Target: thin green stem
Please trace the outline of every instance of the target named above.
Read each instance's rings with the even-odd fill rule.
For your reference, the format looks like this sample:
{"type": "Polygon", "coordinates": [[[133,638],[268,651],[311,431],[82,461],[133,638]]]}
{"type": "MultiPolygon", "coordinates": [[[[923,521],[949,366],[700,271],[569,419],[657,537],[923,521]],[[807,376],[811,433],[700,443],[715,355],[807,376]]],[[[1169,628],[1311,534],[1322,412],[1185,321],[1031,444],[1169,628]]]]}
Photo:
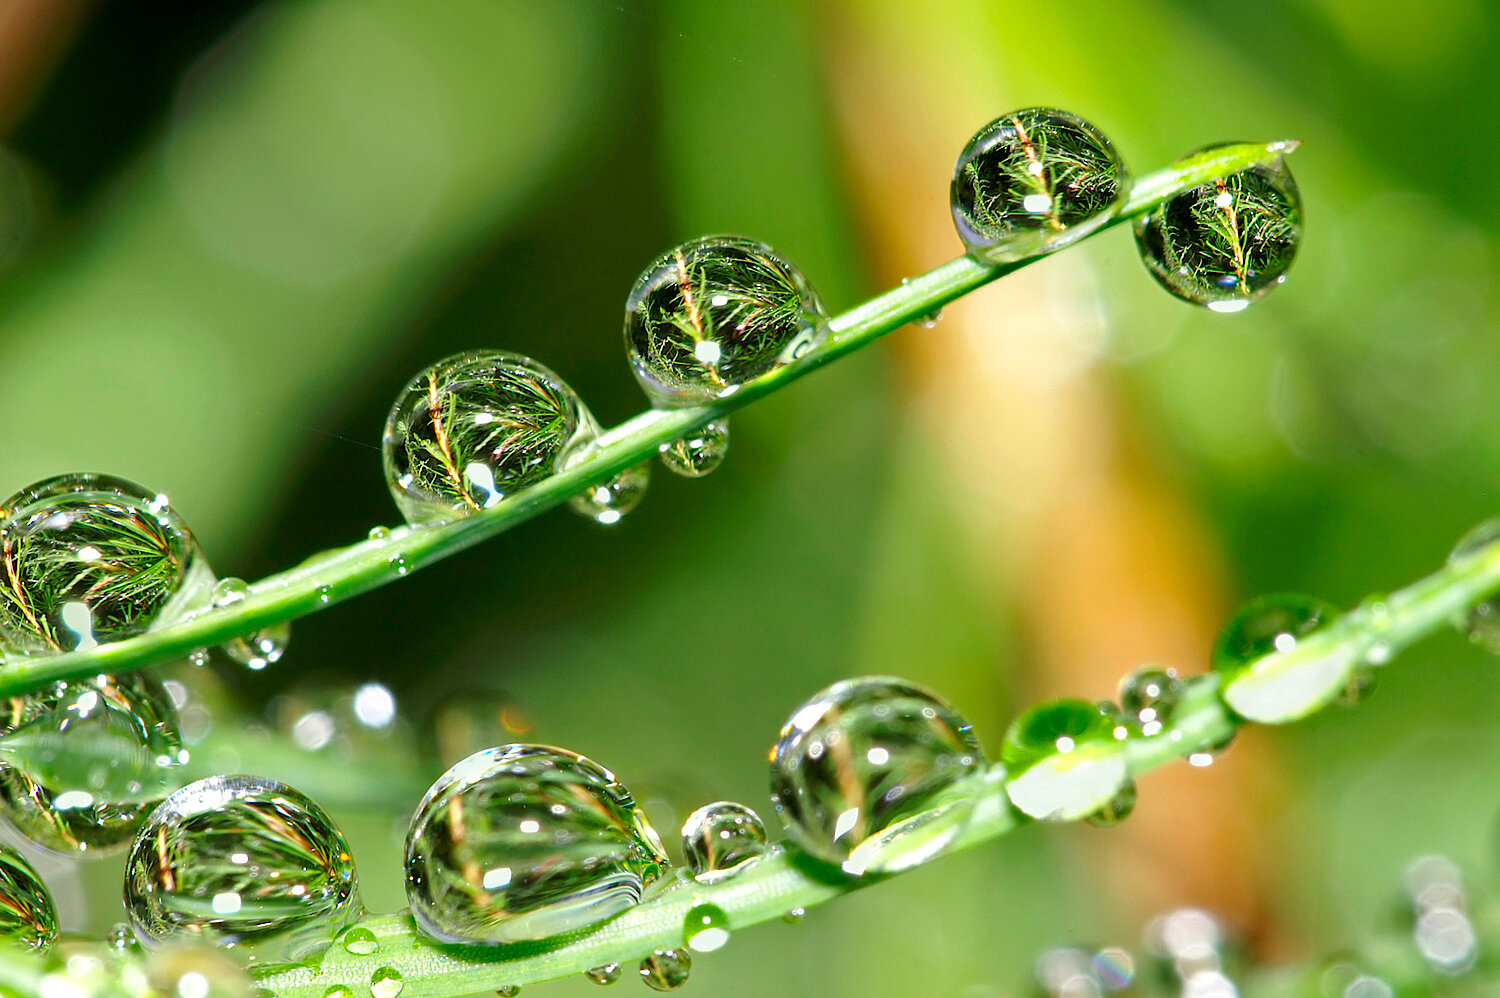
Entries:
{"type": "MultiPolygon", "coordinates": [[[[208,609],[139,636],[61,655],[6,658],[0,666],[0,695],[16,695],[55,680],[131,670],[184,657],[194,651],[318,611],[390,582],[496,535],[653,456],[661,446],[789,384],[819,368],[1033,261],[1036,257],[1001,265],[986,264],[964,256],[900,285],[832,319],[828,338],[807,354],[708,406],[646,411],[605,432],[589,457],[499,502],[491,508],[441,526],[394,529],[387,536],[320,553],[300,565],[253,583],[246,598],[222,609],[208,609]]],[[[1173,194],[1279,157],[1295,148],[1295,142],[1225,146],[1182,161],[1165,170],[1139,178],[1113,225],[1148,211],[1173,194]]]]}
{"type": "MultiPolygon", "coordinates": [[[[700,885],[683,872],[651,894],[644,902],[599,928],[542,943],[496,947],[442,947],[421,937],[407,913],[368,916],[360,923],[376,934],[380,945],[374,953],[354,954],[335,944],[316,966],[262,970],[259,983],[281,998],[321,998],[338,984],[366,994],[372,974],[388,967],[404,980],[402,998],[441,998],[566,977],[609,963],[631,964],[655,950],[684,946],[684,922],[691,907],[710,902],[725,911],[732,931],[780,918],[794,908],[807,908],[878,881],[881,877],[851,878],[817,864],[787,846],[776,846],[770,854],[725,881],[700,885]]],[[[1500,544],[1493,544],[1385,598],[1370,600],[1336,620],[1328,629],[1335,638],[1329,652],[1354,665],[1377,640],[1383,648],[1380,661],[1451,623],[1455,616],[1500,591],[1500,544]]],[[[1149,737],[1133,734],[1123,746],[1132,778],[1228,741],[1243,722],[1231,715],[1218,695],[1216,679],[1193,683],[1162,731],[1149,737]]],[[[974,801],[973,817],[955,843],[955,851],[995,839],[1028,820],[1010,805],[1003,766],[994,765],[972,777],[958,792],[974,801]]]]}

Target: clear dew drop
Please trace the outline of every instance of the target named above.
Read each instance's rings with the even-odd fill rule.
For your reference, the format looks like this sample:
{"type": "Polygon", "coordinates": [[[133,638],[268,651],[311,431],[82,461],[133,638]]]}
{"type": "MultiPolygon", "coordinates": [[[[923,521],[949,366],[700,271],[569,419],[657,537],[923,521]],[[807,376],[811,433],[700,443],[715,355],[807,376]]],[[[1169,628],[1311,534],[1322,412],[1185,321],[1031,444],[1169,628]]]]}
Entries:
{"type": "Polygon", "coordinates": [[[922,328],[929,329],[935,328],[939,323],[943,317],[943,309],[939,308],[914,320],[914,324],[922,328]]]}
{"type": "Polygon", "coordinates": [[[720,949],[729,941],[731,930],[727,913],[719,906],[709,903],[694,905],[687,913],[684,920],[684,944],[695,952],[710,952],[720,949]]]}
{"type": "Polygon", "coordinates": [[[435,783],[416,810],[406,841],[407,898],[421,930],[444,942],[490,944],[544,939],[594,924],[638,904],[644,890],[670,867],[658,838],[629,793],[607,770],[579,755],[544,745],[514,744],[483,750],[457,763],[435,783]]]}
{"type": "Polygon", "coordinates": [[[221,646],[223,652],[232,660],[253,671],[259,671],[279,661],[284,655],[290,640],[292,626],[287,621],[272,626],[232,640],[221,646]]]}
{"type": "MultiPolygon", "coordinates": [[[[627,469],[608,481],[592,485],[569,499],[569,507],[576,513],[604,526],[616,524],[642,501],[648,489],[650,478],[650,464],[643,462],[627,469]]],[[[573,461],[587,457],[592,447],[584,445],[564,458],[564,467],[573,461]]]]}
{"type": "Polygon", "coordinates": [[[1137,791],[1133,782],[1127,782],[1106,804],[1085,818],[1089,824],[1103,828],[1112,827],[1127,819],[1134,809],[1137,801],[1137,791]]]}
{"type": "Polygon", "coordinates": [[[1221,697],[1238,716],[1263,723],[1282,723],[1300,718],[1322,706],[1348,696],[1352,685],[1358,691],[1356,672],[1367,664],[1366,651],[1347,643],[1341,644],[1309,640],[1311,635],[1332,623],[1338,616],[1336,608],[1311,596],[1287,593],[1263,597],[1251,601],[1233,616],[1217,638],[1212,657],[1214,671],[1222,678],[1221,697]]]}
{"type": "Polygon", "coordinates": [[[662,464],[672,473],[689,478],[700,478],[714,471],[723,461],[727,454],[729,443],[729,426],[727,418],[713,421],[685,436],[660,447],[659,454],[662,464]]]}
{"type": "Polygon", "coordinates": [[[105,942],[110,948],[121,952],[138,953],[142,951],[140,943],[127,923],[115,923],[105,935],[105,942]]]}
{"type": "Polygon", "coordinates": [[[691,969],[691,958],[687,949],[674,949],[670,950],[658,950],[641,962],[639,970],[642,981],[653,990],[662,991],[676,990],[686,983],[691,969]]]}
{"type": "MultiPolygon", "coordinates": [[[[1476,645],[1493,654],[1500,655],[1500,597],[1477,603],[1458,623],[1459,629],[1476,645]]],[[[1448,564],[1452,565],[1486,553],[1500,542],[1500,519],[1492,519],[1481,523],[1466,533],[1457,543],[1448,557],[1448,564]]]]}
{"type": "Polygon", "coordinates": [[[360,912],[355,869],[347,842],[320,807],[299,792],[276,781],[251,776],[221,776],[198,781],[174,793],[154,811],[137,836],[126,865],[125,900],[129,921],[139,937],[159,943],[200,940],[239,950],[248,959],[275,962],[298,959],[326,947],[360,912]]]}
{"type": "Polygon", "coordinates": [[[800,907],[795,907],[786,912],[782,917],[784,922],[788,924],[797,924],[801,922],[805,916],[806,912],[804,908],[800,907]]]}
{"type": "Polygon", "coordinates": [[[607,986],[615,983],[621,978],[622,966],[618,963],[612,963],[593,968],[585,972],[585,977],[596,985],[607,986]]]}
{"type": "Polygon", "coordinates": [[[392,533],[389,527],[382,525],[371,527],[367,534],[367,539],[374,542],[383,542],[389,539],[392,533]]]}
{"type": "Polygon", "coordinates": [[[354,998],[354,992],[349,986],[342,984],[336,984],[328,987],[324,993],[324,998],[354,998]]]}
{"type": "Polygon", "coordinates": [[[0,545],[8,584],[0,588],[0,643],[22,651],[47,653],[82,650],[140,634],[153,626],[178,619],[205,603],[212,575],[192,534],[165,498],[124,480],[101,475],[66,475],[40,482],[8,498],[0,508],[0,545]]]}
{"type": "Polygon", "coordinates": [[[517,998],[521,993],[522,989],[520,985],[507,985],[496,989],[496,995],[500,998],[517,998]]]}
{"type": "Polygon", "coordinates": [[[12,698],[0,726],[0,811],[22,835],[56,852],[98,854],[125,847],[150,808],[167,795],[173,770],[184,757],[177,710],[162,683],[146,673],[137,672],[57,684],[43,692],[12,698]]]}
{"type": "Polygon", "coordinates": [[[1148,666],[1134,671],[1122,680],[1119,689],[1120,707],[1128,722],[1144,737],[1153,737],[1160,734],[1170,720],[1183,693],[1183,685],[1174,670],[1148,666]]]}
{"type": "Polygon", "coordinates": [[[959,835],[972,815],[973,798],[956,790],[965,777],[980,770],[984,760],[968,723],[937,696],[915,685],[889,677],[864,677],[834,684],[799,707],[784,726],[771,757],[772,804],[792,840],[808,853],[853,875],[903,870],[940,854],[959,835]]]}
{"type": "Polygon", "coordinates": [[[556,471],[561,457],[580,437],[594,435],[593,421],[577,394],[550,369],[517,354],[486,350],[456,354],[432,365],[414,377],[397,399],[388,417],[383,438],[383,461],[387,483],[402,514],[413,525],[448,522],[493,506],[507,495],[538,482],[556,471]]]}
{"type": "Polygon", "coordinates": [[[1257,660],[1274,653],[1287,653],[1296,648],[1299,640],[1328,623],[1336,614],[1335,608],[1320,599],[1300,594],[1288,593],[1257,598],[1242,606],[1219,633],[1212,654],[1213,670],[1229,678],[1257,660]]]}
{"type": "Polygon", "coordinates": [[[1038,705],[1017,718],[1008,729],[1003,742],[1002,759],[1009,778],[1006,788],[1012,803],[1025,814],[1038,819],[1073,820],[1088,817],[1111,808],[1130,786],[1122,740],[1116,737],[1117,719],[1099,705],[1079,700],[1064,699],[1038,705]]]}
{"type": "Polygon", "coordinates": [[[404,984],[400,972],[390,967],[382,967],[372,973],[370,981],[370,991],[373,998],[398,998],[403,989],[404,984]]]}
{"type": "Polygon", "coordinates": [[[340,939],[340,943],[347,952],[356,955],[368,955],[377,952],[379,948],[379,942],[373,931],[366,927],[357,925],[349,928],[340,939]]]}
{"type": "Polygon", "coordinates": [[[634,374],[654,404],[666,407],[696,405],[732,394],[746,383],[797,359],[825,336],[827,316],[819,299],[799,270],[762,243],[736,236],[710,236],[691,241],[660,256],[638,277],[626,302],[625,345],[634,374]]]}
{"type": "MultiPolygon", "coordinates": [[[[1300,245],[1302,230],[1302,203],[1298,188],[1282,157],[1273,163],[1258,165],[1175,195],[1135,222],[1136,245],[1149,271],[1163,287],[1182,300],[1221,312],[1237,312],[1282,283],[1300,245]]],[[[1220,147],[1208,146],[1191,156],[1220,147]]]]}
{"type": "Polygon", "coordinates": [[[951,189],[951,208],[957,230],[969,253],[982,260],[999,263],[1061,248],[1101,226],[1116,214],[1129,185],[1125,165],[1110,141],[1096,126],[1068,112],[1047,108],[1028,108],[1000,117],[974,134],[956,162],[951,189]]]}
{"type": "Polygon", "coordinates": [[[720,801],[699,807],[686,820],[681,831],[683,853],[693,874],[701,882],[711,882],[731,875],[744,865],[764,855],[768,850],[767,833],[763,822],[753,809],[735,802],[720,801]]]}
{"type": "Polygon", "coordinates": [[[52,945],[58,934],[57,912],[52,898],[44,883],[28,862],[16,850],[0,845],[0,941],[35,951],[44,951],[52,945]]]}

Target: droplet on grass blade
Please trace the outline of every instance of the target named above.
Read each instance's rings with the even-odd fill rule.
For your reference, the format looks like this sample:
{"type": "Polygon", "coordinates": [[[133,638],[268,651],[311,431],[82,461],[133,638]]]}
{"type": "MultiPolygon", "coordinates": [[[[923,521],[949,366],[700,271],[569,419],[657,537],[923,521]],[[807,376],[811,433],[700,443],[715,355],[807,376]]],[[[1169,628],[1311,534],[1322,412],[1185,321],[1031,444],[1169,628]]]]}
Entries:
{"type": "Polygon", "coordinates": [[[689,952],[685,949],[658,950],[641,962],[639,970],[642,981],[653,990],[662,991],[676,990],[686,983],[690,973],[692,961],[689,952]]]}
{"type": "Polygon", "coordinates": [[[696,952],[711,952],[723,947],[730,938],[730,925],[727,913],[719,906],[709,903],[694,905],[684,918],[684,945],[696,952]]]}
{"type": "MultiPolygon", "coordinates": [[[[233,639],[220,646],[230,659],[254,671],[259,671],[281,659],[290,640],[291,628],[290,622],[282,622],[233,639]]],[[[250,596],[250,586],[240,578],[226,577],[216,582],[211,595],[211,605],[217,609],[233,606],[250,596]]]]}
{"type": "Polygon", "coordinates": [[[754,810],[740,803],[720,801],[699,807],[686,820],[681,830],[683,852],[690,868],[699,882],[710,882],[730,876],[741,866],[762,856],[768,851],[767,834],[764,824],[754,810]]]}
{"type": "Polygon", "coordinates": [[[1080,700],[1062,699],[1038,705],[1016,719],[1005,734],[1002,757],[1008,776],[1006,788],[1012,803],[1025,814],[1038,819],[1075,820],[1102,813],[1107,824],[1117,802],[1125,815],[1133,800],[1133,788],[1127,771],[1123,740],[1116,736],[1117,719],[1099,705],[1080,700]]]}
{"type": "Polygon", "coordinates": [[[43,881],[27,861],[17,852],[7,846],[0,846],[0,941],[36,951],[44,950],[51,946],[58,934],[58,924],[55,904],[43,881]]]}
{"type": "Polygon", "coordinates": [[[662,464],[675,474],[690,478],[698,478],[709,474],[721,464],[727,454],[729,443],[729,425],[727,419],[719,419],[709,423],[690,434],[661,446],[659,453],[662,464]]]}

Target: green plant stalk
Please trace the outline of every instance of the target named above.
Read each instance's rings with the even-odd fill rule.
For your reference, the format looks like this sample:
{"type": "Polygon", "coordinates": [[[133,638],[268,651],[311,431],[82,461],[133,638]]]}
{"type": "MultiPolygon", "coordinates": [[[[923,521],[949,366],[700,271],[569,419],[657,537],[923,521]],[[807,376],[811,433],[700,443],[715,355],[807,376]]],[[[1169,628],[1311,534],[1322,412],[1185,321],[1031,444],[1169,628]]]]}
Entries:
{"type": "MultiPolygon", "coordinates": [[[[368,916],[360,923],[376,935],[380,945],[374,954],[351,954],[336,943],[315,967],[268,968],[258,973],[259,983],[280,998],[323,998],[330,988],[343,984],[358,994],[366,994],[372,974],[387,967],[398,971],[404,982],[401,998],[442,998],[571,976],[610,963],[633,964],[653,951],[683,946],[686,914],[695,904],[712,903],[725,911],[732,931],[780,918],[793,908],[808,908],[879,881],[882,877],[850,878],[816,864],[781,844],[764,858],[725,881],[704,885],[681,872],[640,904],[601,927],[546,942],[498,947],[442,947],[420,936],[407,913],[368,916]]],[[[1421,638],[1447,626],[1500,589],[1500,546],[1497,542],[1387,597],[1372,598],[1328,625],[1329,652],[1354,664],[1367,662],[1366,651],[1379,641],[1382,661],[1421,638]]],[[[1242,724],[1220,701],[1216,679],[1191,685],[1163,731],[1151,737],[1132,735],[1123,745],[1132,778],[1228,741],[1242,724]]],[[[1029,820],[1011,807],[1005,789],[1005,771],[998,763],[970,778],[957,792],[974,800],[973,817],[951,849],[962,849],[996,838],[1029,820]]]]}
{"type": "MultiPolygon", "coordinates": [[[[310,614],[390,582],[498,534],[655,455],[661,446],[776,390],[910,322],[938,311],[942,306],[1038,258],[994,266],[962,256],[831,319],[829,337],[803,357],[704,407],[646,411],[603,433],[590,457],[480,512],[443,526],[393,528],[387,536],[320,553],[300,565],[253,583],[246,598],[226,608],[207,609],[135,637],[79,651],[49,656],[10,656],[0,662],[0,695],[16,695],[57,680],[132,670],[181,658],[200,649],[310,614]]],[[[1119,214],[1097,232],[1151,210],[1169,196],[1293,151],[1297,142],[1229,145],[1179,161],[1169,168],[1137,179],[1119,214]]]]}

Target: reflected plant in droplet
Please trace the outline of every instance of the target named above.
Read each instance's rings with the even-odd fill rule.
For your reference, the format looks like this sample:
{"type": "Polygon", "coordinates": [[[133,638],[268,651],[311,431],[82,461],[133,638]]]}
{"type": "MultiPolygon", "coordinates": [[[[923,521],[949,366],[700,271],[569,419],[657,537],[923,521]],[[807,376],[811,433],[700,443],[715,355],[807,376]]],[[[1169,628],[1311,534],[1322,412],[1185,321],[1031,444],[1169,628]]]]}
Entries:
{"type": "Polygon", "coordinates": [[[698,478],[709,474],[721,464],[727,454],[729,443],[729,424],[727,419],[718,419],[677,440],[660,446],[659,455],[663,465],[675,474],[690,478],[698,478]]]}
{"type": "Polygon", "coordinates": [[[420,929],[441,942],[492,944],[549,938],[603,921],[639,903],[644,890],[667,870],[669,863],[657,836],[627,790],[609,772],[585,757],[547,746],[514,744],[484,750],[456,764],[435,783],[416,810],[405,844],[406,894],[420,929]]]}
{"type": "Polygon", "coordinates": [[[0,941],[36,951],[44,950],[51,946],[58,934],[58,924],[55,904],[44,883],[29,863],[14,849],[0,845],[0,941]]]}
{"type": "Polygon", "coordinates": [[[448,522],[494,505],[503,498],[554,473],[566,448],[596,431],[591,417],[574,391],[551,370],[525,356],[486,349],[450,356],[419,373],[400,394],[388,417],[383,438],[383,459],[387,484],[404,516],[412,524],[448,522]]]}
{"type": "Polygon", "coordinates": [[[147,944],[197,939],[240,950],[248,959],[272,962],[295,960],[326,946],[361,912],[353,857],[342,834],[318,805],[292,788],[272,780],[247,776],[218,776],[193,783],[171,795],[151,815],[135,839],[126,865],[125,906],[133,930],[147,944]]]}
{"type": "Polygon", "coordinates": [[[710,236],[691,241],[660,256],[637,279],[626,302],[625,337],[628,356],[638,381],[655,404],[668,407],[695,405],[732,394],[742,385],[795,359],[823,337],[828,319],[820,301],[800,271],[763,243],[737,236],[710,236]]]}
{"type": "Polygon", "coordinates": [[[902,870],[936,856],[960,834],[972,812],[972,799],[953,791],[963,778],[979,770],[984,760],[968,723],[943,701],[919,686],[889,677],[864,677],[834,684],[797,709],[782,730],[771,760],[772,803],[793,841],[810,854],[855,875],[902,870]]]}
{"type": "MultiPolygon", "coordinates": [[[[640,503],[646,494],[650,479],[650,464],[642,463],[628,468],[608,481],[588,486],[584,491],[570,498],[569,507],[576,513],[605,526],[616,524],[640,503]]],[[[571,449],[562,461],[565,468],[578,460],[586,459],[594,451],[590,444],[571,449]]]]}
{"type": "Polygon", "coordinates": [[[1013,804],[1025,814],[1040,819],[1073,820],[1092,816],[1103,809],[1109,812],[1130,786],[1122,740],[1116,736],[1116,718],[1098,705],[1079,700],[1064,699],[1038,705],[1016,718],[1005,735],[1002,757],[1009,779],[1006,789],[1013,804]]]}
{"type": "Polygon", "coordinates": [[[171,790],[172,771],[184,758],[176,710],[164,686],[152,676],[140,672],[54,685],[44,692],[5,700],[6,710],[0,721],[0,811],[21,834],[44,847],[64,853],[105,852],[126,846],[145,814],[171,790]]]}
{"type": "Polygon", "coordinates": [[[1137,728],[1143,736],[1149,737],[1159,734],[1170,719],[1182,695],[1183,686],[1175,671],[1148,666],[1134,671],[1122,681],[1119,688],[1120,708],[1131,725],[1137,728]]]}
{"type": "Polygon", "coordinates": [[[212,576],[192,534],[164,497],[112,476],[86,474],[61,476],[32,485],[1,503],[0,507],[0,632],[12,647],[33,652],[70,651],[137,635],[155,624],[175,620],[204,600],[212,576]]]}
{"type": "Polygon", "coordinates": [[[653,990],[662,991],[676,990],[686,983],[691,971],[691,958],[687,949],[674,949],[670,950],[658,950],[641,962],[639,972],[644,983],[653,990]]]}
{"type": "Polygon", "coordinates": [[[616,983],[620,978],[622,973],[622,966],[618,963],[612,963],[593,968],[585,972],[585,977],[593,983],[598,985],[605,986],[616,983]]]}
{"type": "MultiPolygon", "coordinates": [[[[1149,272],[1174,296],[1219,311],[1238,311],[1283,282],[1302,239],[1302,205],[1300,193],[1283,157],[1271,163],[1259,165],[1172,196],[1135,222],[1136,243],[1149,272]]],[[[1190,155],[1220,148],[1215,144],[1190,155]]]]}
{"type": "Polygon", "coordinates": [[[951,189],[951,208],[958,232],[970,254],[997,264],[1060,248],[1097,229],[1116,214],[1128,187],[1126,167],[1108,138],[1096,126],[1073,114],[1050,108],[1028,108],[1005,115],[981,129],[968,143],[956,163],[951,189]]]}
{"type": "Polygon", "coordinates": [[[702,882],[711,882],[728,876],[744,865],[764,855],[769,849],[765,826],[756,812],[745,805],[734,802],[720,801],[696,809],[685,822],[681,831],[683,853],[696,879],[702,882]]]}

